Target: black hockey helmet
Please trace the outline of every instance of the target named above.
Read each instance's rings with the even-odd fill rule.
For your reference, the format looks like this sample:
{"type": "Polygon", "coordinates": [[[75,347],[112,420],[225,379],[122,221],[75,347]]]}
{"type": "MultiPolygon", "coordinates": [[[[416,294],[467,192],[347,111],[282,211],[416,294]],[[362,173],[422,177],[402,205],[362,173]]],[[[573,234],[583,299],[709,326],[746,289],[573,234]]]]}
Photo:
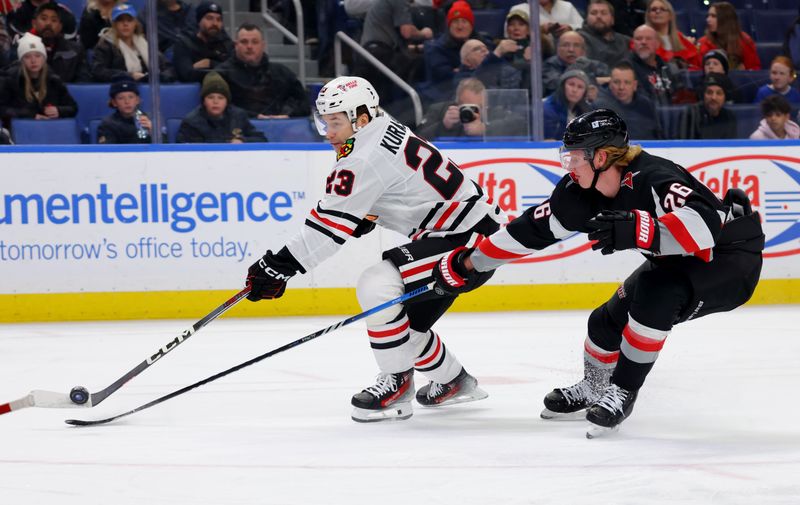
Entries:
{"type": "Polygon", "coordinates": [[[602,147],[610,146],[620,148],[627,148],[629,144],[629,138],[627,126],[621,117],[612,110],[602,108],[588,112],[576,117],[567,124],[563,139],[563,145],[566,150],[586,149],[591,150],[602,147]]]}

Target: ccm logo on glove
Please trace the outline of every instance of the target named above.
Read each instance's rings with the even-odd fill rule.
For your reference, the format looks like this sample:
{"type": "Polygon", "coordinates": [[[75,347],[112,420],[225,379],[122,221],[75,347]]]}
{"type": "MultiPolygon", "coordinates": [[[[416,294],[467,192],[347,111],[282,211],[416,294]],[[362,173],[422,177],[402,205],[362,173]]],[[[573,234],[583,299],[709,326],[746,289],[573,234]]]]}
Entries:
{"type": "Polygon", "coordinates": [[[273,278],[278,281],[286,281],[290,280],[293,275],[284,274],[274,269],[269,265],[268,265],[266,260],[262,257],[258,263],[261,268],[266,274],[268,276],[273,278]]]}

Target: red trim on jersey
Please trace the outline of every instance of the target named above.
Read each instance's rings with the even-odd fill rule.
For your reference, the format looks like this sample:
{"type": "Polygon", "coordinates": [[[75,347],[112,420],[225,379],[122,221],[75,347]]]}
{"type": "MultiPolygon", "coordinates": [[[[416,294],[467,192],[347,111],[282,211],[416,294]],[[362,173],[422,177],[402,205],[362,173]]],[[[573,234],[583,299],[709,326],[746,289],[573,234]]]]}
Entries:
{"type": "Polygon", "coordinates": [[[311,215],[321,222],[330,227],[348,234],[349,235],[353,234],[354,230],[349,228],[345,226],[330,220],[322,217],[317,213],[315,209],[311,209],[311,215]]]}
{"type": "Polygon", "coordinates": [[[7,403],[5,404],[0,405],[0,414],[4,414],[12,411],[9,403],[7,403]]]}
{"type": "Polygon", "coordinates": [[[399,334],[403,333],[409,328],[410,322],[407,318],[405,323],[399,327],[394,329],[379,331],[372,330],[368,330],[368,335],[373,338],[383,338],[395,336],[399,334]]]}
{"type": "Polygon", "coordinates": [[[417,240],[428,230],[422,229],[424,230],[421,230],[417,233],[412,236],[411,239],[413,241],[417,240]]]}
{"type": "Polygon", "coordinates": [[[455,210],[458,206],[460,202],[452,202],[448,208],[439,219],[434,226],[434,229],[441,229],[446,221],[455,210]]]}
{"type": "Polygon", "coordinates": [[[596,350],[591,347],[588,341],[585,341],[584,347],[584,351],[600,362],[608,364],[617,362],[619,357],[619,351],[607,352],[600,352],[596,350]]]}
{"type": "Polygon", "coordinates": [[[668,213],[659,218],[659,221],[663,223],[673,236],[684,249],[688,253],[692,253],[699,250],[699,246],[678,216],[674,213],[668,213]]]}
{"type": "Polygon", "coordinates": [[[712,258],[712,249],[708,248],[699,251],[694,254],[694,256],[699,258],[705,262],[710,262],[712,258]]]}
{"type": "Polygon", "coordinates": [[[401,277],[404,278],[412,276],[427,270],[427,271],[431,271],[436,263],[437,265],[438,260],[428,263],[409,269],[405,271],[401,272],[401,277]]]}
{"type": "Polygon", "coordinates": [[[487,256],[494,259],[515,259],[524,257],[527,254],[517,254],[500,248],[492,243],[491,237],[487,237],[486,239],[482,240],[478,246],[478,250],[487,256]]]}
{"type": "Polygon", "coordinates": [[[638,334],[631,329],[628,323],[623,330],[623,336],[628,343],[637,350],[645,352],[659,352],[663,347],[665,340],[658,340],[643,336],[638,334]]]}
{"type": "Polygon", "coordinates": [[[441,349],[441,341],[437,335],[435,335],[437,340],[436,348],[433,354],[424,360],[419,362],[415,363],[415,366],[418,367],[423,366],[429,363],[438,356],[441,349]]]}

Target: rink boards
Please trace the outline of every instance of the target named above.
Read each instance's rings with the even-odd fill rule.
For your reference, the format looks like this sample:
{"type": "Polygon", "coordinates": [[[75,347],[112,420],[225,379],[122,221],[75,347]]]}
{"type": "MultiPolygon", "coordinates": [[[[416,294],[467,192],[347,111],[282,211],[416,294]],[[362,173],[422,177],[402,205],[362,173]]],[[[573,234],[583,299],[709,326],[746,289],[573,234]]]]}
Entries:
{"type": "MultiPolygon", "coordinates": [[[[167,318],[174,317],[198,318],[241,288],[247,267],[267,249],[279,249],[301,226],[322,195],[335,157],[328,146],[274,144],[263,146],[196,146],[72,147],[17,146],[0,151],[0,321],[167,318]]],[[[744,189],[762,215],[767,243],[762,281],[751,303],[799,303],[800,295],[800,142],[664,142],[644,144],[649,152],[669,158],[684,166],[720,196],[732,186],[744,189]]],[[[637,253],[621,253],[609,258],[592,251],[585,235],[577,235],[517,263],[501,268],[487,286],[461,298],[456,310],[518,310],[592,307],[608,298],[619,282],[643,260],[637,253]]],[[[442,149],[512,217],[545,200],[564,173],[559,164],[556,143],[497,143],[489,144],[442,144],[442,149]]],[[[239,316],[350,313],[358,311],[353,288],[362,269],[379,260],[384,249],[405,242],[405,238],[383,230],[345,244],[344,250],[307,275],[294,277],[284,298],[273,302],[241,304],[230,313],[239,316]]]]}

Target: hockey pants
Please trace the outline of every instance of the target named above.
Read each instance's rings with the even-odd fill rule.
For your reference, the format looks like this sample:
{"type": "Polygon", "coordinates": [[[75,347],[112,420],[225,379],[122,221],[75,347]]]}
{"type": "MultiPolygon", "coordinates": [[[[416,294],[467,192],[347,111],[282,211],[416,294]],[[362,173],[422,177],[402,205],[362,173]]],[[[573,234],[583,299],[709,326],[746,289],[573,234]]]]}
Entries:
{"type": "MultiPolygon", "coordinates": [[[[458,375],[462,366],[456,357],[431,327],[454,302],[455,297],[438,295],[431,291],[418,296],[403,304],[399,304],[368,317],[366,321],[370,345],[380,370],[384,373],[398,373],[413,367],[434,382],[447,383],[458,375]]],[[[363,272],[358,282],[357,295],[360,305],[365,309],[393,299],[408,291],[432,282],[431,272],[434,264],[443,255],[461,244],[474,245],[478,235],[475,234],[467,242],[445,238],[424,239],[384,252],[384,260],[363,272]]],[[[491,271],[477,279],[475,287],[484,284],[491,276],[491,271]]]]}
{"type": "Polygon", "coordinates": [[[656,262],[648,260],[630,275],[608,301],[593,311],[588,320],[588,335],[584,347],[584,358],[589,364],[599,368],[613,369],[611,382],[627,390],[639,390],[653,366],[673,325],[712,313],[729,311],[743,304],[751,297],[759,278],[762,262],[761,253],[739,251],[715,251],[715,257],[709,264],[695,257],[673,257],[659,258],[656,262]]]}

